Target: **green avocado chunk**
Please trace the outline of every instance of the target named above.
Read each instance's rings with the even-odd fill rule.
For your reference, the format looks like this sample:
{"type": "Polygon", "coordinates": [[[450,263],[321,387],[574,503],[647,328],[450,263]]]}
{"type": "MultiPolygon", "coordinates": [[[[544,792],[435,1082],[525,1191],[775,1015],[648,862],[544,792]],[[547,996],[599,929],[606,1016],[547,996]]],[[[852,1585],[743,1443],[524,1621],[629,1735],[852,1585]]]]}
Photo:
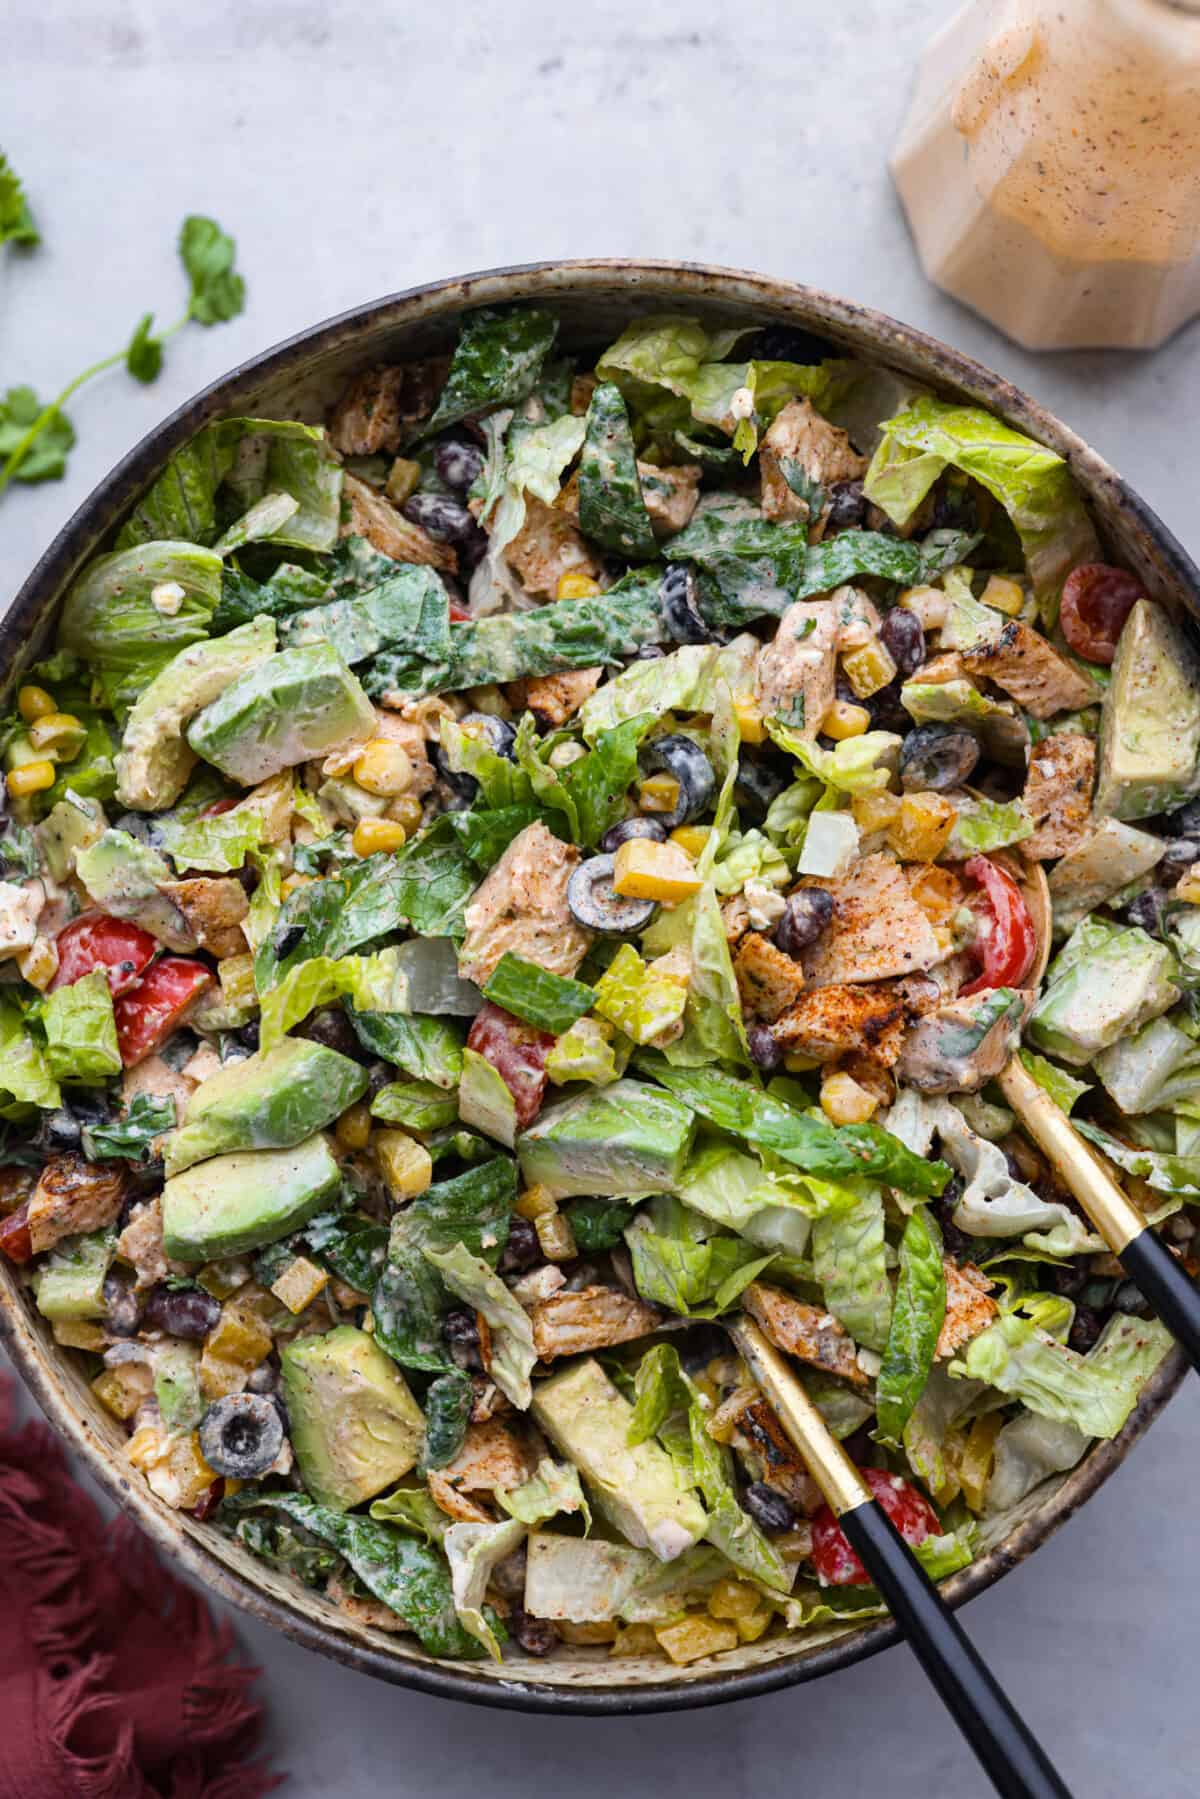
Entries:
{"type": "Polygon", "coordinates": [[[540,1183],[559,1196],[580,1195],[639,1196],[677,1187],[694,1133],[694,1118],[689,1108],[669,1094],[640,1082],[626,1079],[547,1108],[519,1138],[516,1150],[526,1184],[540,1183]]]}
{"type": "Polygon", "coordinates": [[[631,1447],[628,1438],[634,1410],[594,1359],[588,1358],[535,1387],[531,1413],[546,1434],[578,1468],[599,1508],[635,1547],[648,1549],[661,1561],[671,1561],[701,1540],[708,1518],[696,1492],[681,1485],[671,1458],[653,1438],[631,1447]]]}
{"type": "Polygon", "coordinates": [[[268,658],[275,650],[275,621],[263,615],[220,638],[193,644],[180,651],[142,692],[127,720],[121,749],[116,757],[117,797],[124,806],[156,811],[173,805],[182,792],[196,757],[182,736],[187,720],[216,700],[233,681],[268,658]]]}
{"type": "Polygon", "coordinates": [[[155,850],[123,830],[108,828],[95,841],[75,850],[75,870],[93,903],[102,911],[116,917],[131,919],[172,950],[185,952],[196,948],[196,940],[181,911],[160,889],[160,883],[170,882],[174,877],[165,859],[155,850]]]}
{"type": "Polygon", "coordinates": [[[397,1366],[365,1331],[342,1325],[323,1335],[300,1338],[281,1350],[281,1370],[294,1450],[307,1490],[318,1503],[344,1512],[377,1494],[413,1469],[426,1434],[424,1417],[397,1366]]]}
{"type": "Polygon", "coordinates": [[[366,1071],[351,1059],[327,1047],[302,1039],[286,1038],[271,1049],[227,1065],[206,1079],[189,1100],[182,1125],[168,1138],[164,1153],[166,1175],[172,1176],[207,1158],[233,1151],[290,1148],[325,1127],[362,1096],[367,1084],[366,1071]]]}
{"type": "Polygon", "coordinates": [[[1047,971],[1045,991],[1032,1012],[1026,1031],[1027,1038],[1041,1050],[1073,1065],[1085,1065],[1098,1053],[1166,1011],[1180,995],[1172,980],[1178,971],[1172,951],[1137,927],[1124,927],[1090,916],[1078,925],[1047,971]]]}
{"type": "Polygon", "coordinates": [[[1121,634],[1101,712],[1098,780],[1093,805],[1095,817],[1136,820],[1179,807],[1200,788],[1200,660],[1161,606],[1143,598],[1134,605],[1121,634]]]}
{"type": "Polygon", "coordinates": [[[251,785],[339,746],[370,737],[376,714],[360,684],[332,645],[323,642],[275,653],[236,680],[190,724],[186,740],[198,755],[244,785],[251,785]]]}
{"type": "Polygon", "coordinates": [[[291,1148],[240,1152],[218,1156],[166,1181],[162,1196],[164,1249],[168,1257],[191,1262],[216,1260],[259,1248],[292,1233],[317,1212],[339,1183],[338,1167],[324,1137],[318,1134],[291,1148]]]}
{"type": "Polygon", "coordinates": [[[58,1321],[91,1319],[103,1316],[106,1310],[103,1288],[114,1251],[117,1232],[109,1227],[62,1241],[33,1276],[38,1309],[45,1317],[58,1321]]]}

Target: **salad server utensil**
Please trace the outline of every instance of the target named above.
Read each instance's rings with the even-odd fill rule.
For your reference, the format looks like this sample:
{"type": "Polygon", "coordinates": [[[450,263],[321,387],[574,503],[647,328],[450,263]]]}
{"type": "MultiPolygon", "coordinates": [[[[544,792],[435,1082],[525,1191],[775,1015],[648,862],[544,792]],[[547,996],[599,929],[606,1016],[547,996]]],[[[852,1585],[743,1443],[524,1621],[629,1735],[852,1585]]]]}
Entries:
{"type": "Polygon", "coordinates": [[[724,1322],[733,1341],[823,1495],[928,1676],[997,1791],[1005,1799],[1064,1799],[1069,1791],[938,1592],[807,1395],[801,1383],[755,1323],[741,1314],[724,1322]]]}
{"type": "MultiPolygon", "coordinates": [[[[1153,1310],[1182,1346],[1194,1366],[1200,1371],[1200,1293],[1170,1250],[1129,1199],[1095,1151],[1075,1130],[1066,1115],[1030,1075],[1015,1052],[997,1078],[1005,1099],[1033,1141],[1039,1146],[1113,1254],[1119,1259],[1153,1310]]],[[[1023,889],[1038,941],[1038,952],[1029,979],[1034,986],[1042,980],[1049,958],[1051,941],[1049,893],[1043,868],[1034,864],[1024,877],[1023,889]]]]}

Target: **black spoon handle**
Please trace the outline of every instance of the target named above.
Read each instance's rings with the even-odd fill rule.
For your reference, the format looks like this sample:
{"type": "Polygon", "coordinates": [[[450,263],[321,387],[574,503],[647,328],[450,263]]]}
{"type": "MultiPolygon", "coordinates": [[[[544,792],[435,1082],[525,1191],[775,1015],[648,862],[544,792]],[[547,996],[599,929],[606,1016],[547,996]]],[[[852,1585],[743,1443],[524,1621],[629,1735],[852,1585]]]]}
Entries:
{"type": "Polygon", "coordinates": [[[1119,1250],[1119,1259],[1153,1310],[1184,1349],[1194,1367],[1200,1370],[1200,1294],[1185,1271],[1153,1229],[1146,1226],[1119,1250]]]}
{"type": "Polygon", "coordinates": [[[1070,1799],[1070,1793],[881,1507],[872,1498],[842,1513],[839,1521],[846,1536],[883,1597],[931,1681],[1002,1799],[1070,1799]]]}

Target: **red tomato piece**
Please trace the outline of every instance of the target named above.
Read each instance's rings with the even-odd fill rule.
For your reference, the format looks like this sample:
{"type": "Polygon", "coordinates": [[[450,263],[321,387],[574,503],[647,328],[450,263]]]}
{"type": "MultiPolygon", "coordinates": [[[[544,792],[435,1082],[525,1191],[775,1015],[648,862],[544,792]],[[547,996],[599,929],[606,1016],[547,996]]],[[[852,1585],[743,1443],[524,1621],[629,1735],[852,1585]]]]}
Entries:
{"type": "Polygon", "coordinates": [[[30,1203],[27,1199],[17,1210],[0,1220],[0,1251],[13,1263],[24,1263],[30,1260],[33,1254],[28,1218],[30,1203]]]}
{"type": "Polygon", "coordinates": [[[225,1492],[225,1477],[218,1476],[210,1485],[192,1510],[192,1515],[199,1521],[205,1521],[213,1514],[224,1498],[225,1492]]]}
{"type": "Polygon", "coordinates": [[[60,964],[51,985],[53,989],[72,984],[98,968],[106,968],[113,996],[118,996],[133,986],[146,971],[159,948],[155,938],[129,921],[115,918],[99,912],[89,912],[74,920],[63,929],[55,940],[60,964]]]}
{"type": "Polygon", "coordinates": [[[1037,949],[1036,935],[1028,908],[1015,880],[986,856],[976,856],[963,865],[965,875],[979,883],[982,892],[971,896],[971,903],[979,919],[978,935],[975,947],[983,962],[983,972],[960,990],[960,997],[966,997],[985,990],[1005,986],[1018,986],[1032,968],[1037,949]]]}
{"type": "Polygon", "coordinates": [[[119,1048],[124,1066],[133,1066],[152,1054],[167,1040],[195,999],[214,983],[214,976],[207,966],[197,961],[178,957],[166,957],[155,964],[138,984],[121,995],[113,1004],[119,1048]]]}
{"type": "Polygon", "coordinates": [[[1143,586],[1129,571],[1101,563],[1087,563],[1073,569],[1064,583],[1060,606],[1060,624],[1067,643],[1076,654],[1096,664],[1111,665],[1123,626],[1136,601],[1143,596],[1143,586]]]}
{"type": "MultiPolygon", "coordinates": [[[[906,1543],[912,1548],[931,1535],[944,1534],[936,1512],[926,1497],[908,1480],[879,1469],[860,1467],[859,1472],[879,1504],[906,1543]]],[[[870,1584],[869,1576],[848,1541],[839,1522],[829,1506],[823,1505],[812,1520],[812,1561],[821,1584],[836,1586],[858,1586],[870,1584]]]]}
{"type": "Polygon", "coordinates": [[[231,796],[211,803],[200,811],[199,817],[209,817],[221,815],[233,809],[239,802],[238,796],[231,796]]]}
{"type": "Polygon", "coordinates": [[[449,616],[452,622],[471,622],[473,616],[468,609],[451,599],[449,606],[449,616]]]}
{"type": "Polygon", "coordinates": [[[547,1081],[544,1062],[555,1041],[554,1036],[527,1024],[491,1002],[485,1002],[473,1021],[467,1040],[468,1047],[489,1061],[501,1076],[515,1099],[517,1128],[525,1128],[537,1115],[544,1097],[547,1081]]]}

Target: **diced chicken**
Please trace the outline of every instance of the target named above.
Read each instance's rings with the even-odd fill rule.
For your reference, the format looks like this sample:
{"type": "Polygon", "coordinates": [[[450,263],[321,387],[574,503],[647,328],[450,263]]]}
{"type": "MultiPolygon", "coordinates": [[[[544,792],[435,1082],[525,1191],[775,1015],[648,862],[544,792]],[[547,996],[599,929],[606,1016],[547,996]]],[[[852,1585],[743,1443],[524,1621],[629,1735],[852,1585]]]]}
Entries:
{"type": "Polygon", "coordinates": [[[41,880],[33,879],[19,884],[0,880],[0,959],[19,954],[33,945],[38,933],[38,924],[45,902],[45,889],[41,880]]]}
{"type": "Polygon", "coordinates": [[[457,1522],[494,1522],[494,1516],[488,1509],[471,1499],[454,1487],[441,1471],[430,1469],[426,1476],[428,1488],[431,1496],[442,1511],[457,1522]]]}
{"type": "Polygon", "coordinates": [[[361,1597],[346,1590],[340,1579],[335,1576],[329,1580],[324,1595],[343,1615],[356,1624],[396,1634],[405,1632],[409,1627],[393,1609],[380,1600],[361,1597]]]}
{"type": "Polygon", "coordinates": [[[585,416],[590,407],[591,399],[596,387],[599,383],[598,378],[594,373],[576,374],[572,381],[569,398],[570,413],[575,416],[585,416]]]}
{"type": "Polygon", "coordinates": [[[853,985],[901,976],[931,968],[942,955],[930,921],[911,895],[902,868],[891,856],[880,853],[865,857],[836,881],[809,879],[803,885],[825,887],[834,898],[833,918],[815,944],[804,954],[804,967],[809,986],[853,985]]]}
{"type": "Polygon", "coordinates": [[[950,1001],[923,1015],[909,1035],[897,1066],[897,1079],[927,1095],[977,1091],[1000,1072],[1016,1044],[1035,997],[1031,991],[1015,990],[1009,1003],[998,1002],[995,990],[988,990],[950,1001]]]}
{"type": "Polygon", "coordinates": [[[733,1445],[748,1464],[753,1477],[781,1493],[806,1513],[813,1513],[821,1501],[819,1491],[770,1406],[754,1389],[744,1389],[732,1397],[709,1422],[709,1430],[723,1440],[722,1422],[733,1429],[733,1445]]]}
{"type": "Polygon", "coordinates": [[[341,536],[355,535],[365,538],[380,553],[400,563],[419,564],[452,573],[457,572],[458,555],[452,546],[435,539],[422,528],[408,520],[385,498],[364,482],[347,473],[344,478],[344,497],[349,506],[349,513],[341,526],[341,536]]]}
{"type": "Polygon", "coordinates": [[[759,1324],[770,1341],[783,1352],[861,1387],[868,1385],[868,1377],[858,1363],[855,1344],[840,1322],[827,1312],[799,1300],[781,1289],[755,1280],[742,1293],[742,1306],[759,1324]]]}
{"type": "Polygon", "coordinates": [[[567,512],[548,505],[533,495],[525,494],[526,516],[523,526],[503,552],[509,565],[515,571],[528,595],[545,600],[555,599],[559,580],[567,573],[582,574],[594,579],[603,571],[601,565],[567,512]]]}
{"type": "Polygon", "coordinates": [[[495,1383],[483,1374],[472,1374],[473,1397],[470,1419],[470,1423],[484,1423],[504,1412],[512,1410],[511,1403],[495,1383]]]}
{"type": "Polygon", "coordinates": [[[893,986],[876,985],[868,987],[833,984],[804,994],[773,1026],[772,1034],[787,1050],[826,1063],[848,1054],[859,1054],[883,1068],[893,1067],[902,1050],[907,1012],[904,1003],[893,986]]]}
{"type": "Polygon", "coordinates": [[[598,686],[604,672],[603,668],[596,667],[519,680],[509,684],[506,693],[515,710],[529,709],[547,726],[557,728],[565,725],[598,686]]]}
{"type": "Polygon", "coordinates": [[[117,1240],[116,1251],[118,1256],[135,1270],[137,1289],[143,1290],[165,1280],[172,1274],[187,1273],[187,1265],[167,1258],[164,1250],[161,1199],[157,1196],[138,1205],[117,1240]]]}
{"type": "Polygon", "coordinates": [[[830,598],[833,605],[838,626],[838,650],[852,650],[862,647],[878,636],[882,623],[882,618],[877,608],[866,593],[852,585],[847,584],[835,589],[830,598]]]}
{"type": "Polygon", "coordinates": [[[284,841],[290,834],[294,782],[292,770],[288,768],[257,785],[232,811],[239,814],[255,813],[262,821],[262,841],[268,845],[284,841]]]}
{"type": "Polygon", "coordinates": [[[829,600],[796,602],[784,612],[772,641],[759,653],[756,672],[756,694],[758,709],[765,717],[778,716],[805,739],[814,740],[836,695],[838,624],[834,603],[829,600]]]}
{"type": "Polygon", "coordinates": [[[53,1157],[44,1165],[29,1205],[28,1228],[33,1252],[48,1250],[65,1237],[90,1232],[117,1221],[126,1187],[125,1169],[91,1164],[79,1155],[69,1154],[53,1157]]]}
{"type": "Polygon", "coordinates": [[[657,1309],[610,1287],[592,1286],[576,1291],[561,1291],[531,1307],[534,1346],[540,1359],[548,1361],[564,1355],[582,1354],[642,1337],[658,1329],[662,1319],[657,1309]]]}
{"type": "Polygon", "coordinates": [[[827,490],[833,483],[857,479],[866,473],[867,460],[853,449],[848,434],[825,419],[807,399],[793,399],[781,410],[761,441],[759,455],[762,484],[762,511],[767,518],[777,521],[809,519],[809,504],[791,489],[784,471],[787,464],[795,464],[810,483],[827,490]]]}
{"type": "Polygon", "coordinates": [[[1091,799],[1096,773],[1096,741],[1080,733],[1063,732],[1054,734],[1032,748],[1024,798],[1025,806],[1038,828],[1018,846],[1023,856],[1032,862],[1058,858],[1081,846],[1091,831],[1091,799]]]}
{"type": "Polygon", "coordinates": [[[178,907],[198,945],[207,950],[218,959],[246,953],[248,945],[240,924],[249,913],[248,897],[239,880],[233,875],[217,877],[196,877],[162,884],[160,891],[178,907]]]}
{"type": "Polygon", "coordinates": [[[395,366],[377,366],[353,378],[331,413],[329,429],[330,441],[343,455],[372,455],[380,451],[398,452],[407,434],[405,428],[428,418],[448,374],[449,358],[432,358],[425,361],[395,366]]]}
{"type": "Polygon", "coordinates": [[[736,945],[750,927],[749,903],[743,894],[736,894],[722,901],[720,907],[722,922],[727,942],[731,945],[736,945]]]}
{"type": "Polygon", "coordinates": [[[1059,712],[1078,709],[1096,698],[1094,684],[1061,655],[1040,632],[1020,620],[1008,620],[993,644],[963,651],[963,662],[969,673],[989,678],[1037,720],[1045,720],[1059,712]]]}
{"type": "Polygon", "coordinates": [[[947,1256],[943,1259],[947,1299],[945,1314],[935,1351],[936,1359],[947,1359],[990,1325],[998,1313],[997,1303],[989,1297],[993,1284],[974,1264],[966,1263],[960,1266],[947,1256]]]}
{"type": "Polygon", "coordinates": [[[685,529],[697,505],[699,486],[703,471],[699,465],[687,464],[671,467],[659,467],[639,461],[637,465],[643,498],[655,534],[662,539],[685,529]]]}
{"type": "Polygon", "coordinates": [[[958,680],[969,680],[961,652],[948,651],[931,658],[923,664],[912,678],[918,683],[939,685],[958,680]]]}
{"type": "Polygon", "coordinates": [[[773,1022],[792,1007],[805,989],[805,976],[801,966],[758,932],[747,931],[739,943],[733,965],[744,1010],[769,1023],[773,1022]]]}
{"type": "Polygon", "coordinates": [[[463,1445],[456,1457],[441,1471],[447,1482],[462,1492],[499,1490],[508,1491],[524,1483],[534,1472],[533,1462],[521,1443],[503,1423],[494,1418],[484,1423],[469,1425],[463,1445]]]}
{"type": "Polygon", "coordinates": [[[411,764],[413,779],[405,793],[417,798],[423,797],[434,785],[436,772],[428,757],[426,733],[418,722],[404,718],[395,711],[383,707],[377,710],[375,736],[397,744],[405,750],[411,764]]]}
{"type": "Polygon", "coordinates": [[[540,822],[528,826],[516,837],[477,890],[465,910],[466,931],[458,959],[462,976],[482,986],[490,978],[502,956],[509,951],[558,975],[573,976],[591,943],[591,934],[576,923],[567,901],[567,885],[579,859],[577,849],[560,841],[540,822]]]}

